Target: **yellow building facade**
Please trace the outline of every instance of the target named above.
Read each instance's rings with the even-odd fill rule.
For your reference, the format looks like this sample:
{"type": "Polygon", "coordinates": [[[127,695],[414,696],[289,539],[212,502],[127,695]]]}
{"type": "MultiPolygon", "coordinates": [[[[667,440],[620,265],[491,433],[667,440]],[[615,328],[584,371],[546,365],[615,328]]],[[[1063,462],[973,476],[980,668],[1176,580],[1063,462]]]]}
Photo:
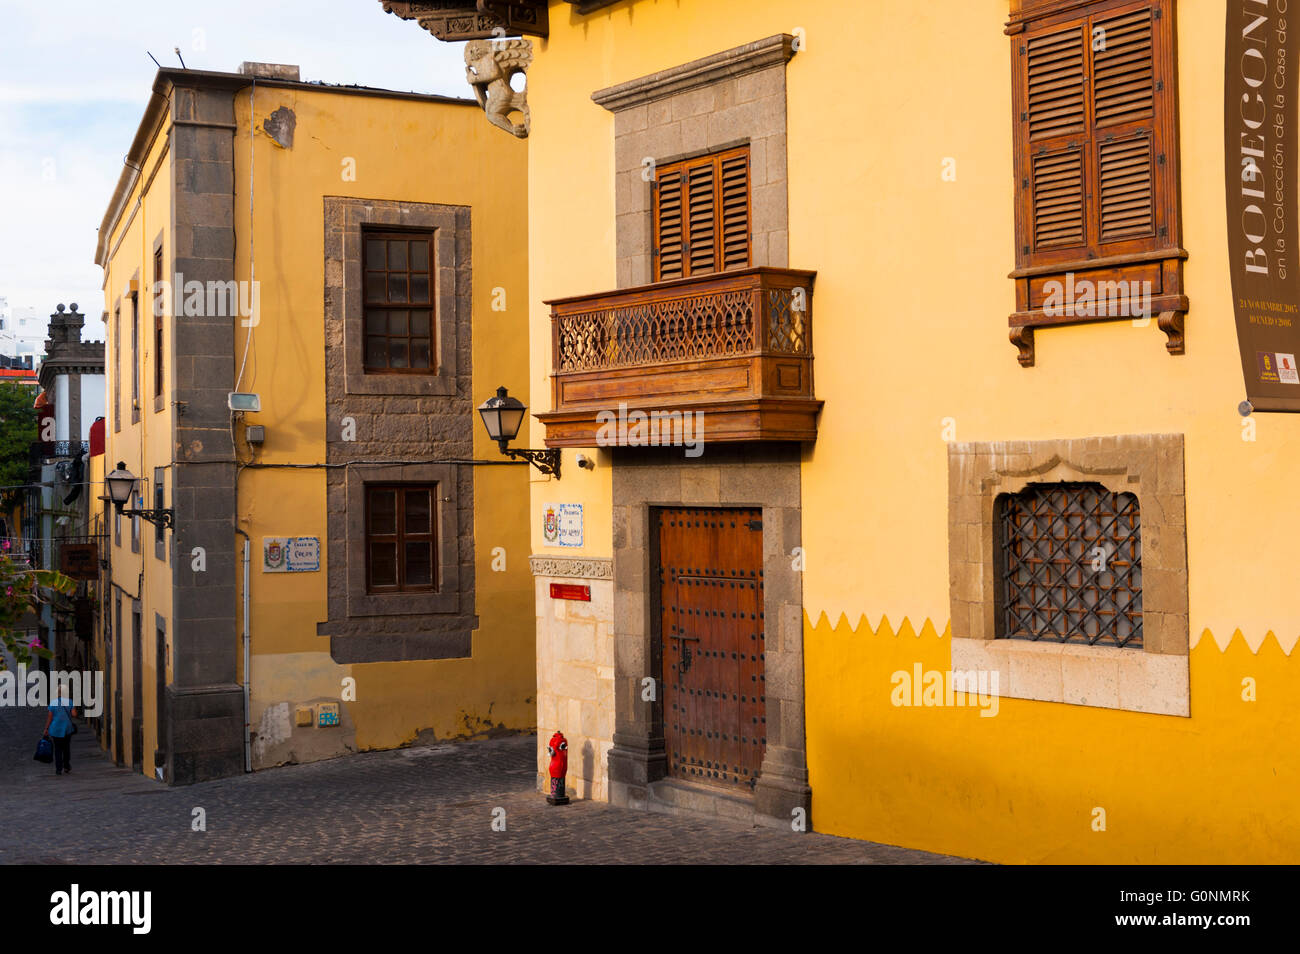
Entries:
{"type": "Polygon", "coordinates": [[[238,74],[162,69],[101,229],[96,261],[104,267],[107,320],[108,410],[106,466],[141,478],[123,516],[104,501],[112,549],[103,614],[112,711],[103,738],[119,762],[176,784],[349,752],[530,730],[535,725],[525,469],[476,463],[501,458],[474,425],[473,406],[526,369],[526,145],[484,129],[473,101],[299,82],[297,68],[247,63],[238,74]],[[255,405],[229,399],[232,392],[257,396],[255,405]]]}
{"type": "Polygon", "coordinates": [[[1297,640],[1300,624],[1289,554],[1300,518],[1289,483],[1300,427],[1294,415],[1238,412],[1245,395],[1234,320],[1224,207],[1224,7],[1195,0],[1128,2],[661,0],[571,2],[493,4],[534,47],[528,75],[531,446],[563,447],[563,478],[532,483],[531,539],[536,590],[539,783],[552,730],[569,737],[571,786],[581,795],[637,807],[682,808],[1004,862],[1280,862],[1297,858],[1297,640]],[[1052,318],[1049,279],[1148,281],[1146,307],[1100,320],[1052,318]],[[1072,163],[1101,176],[1097,191],[1051,178],[1072,163]]]}

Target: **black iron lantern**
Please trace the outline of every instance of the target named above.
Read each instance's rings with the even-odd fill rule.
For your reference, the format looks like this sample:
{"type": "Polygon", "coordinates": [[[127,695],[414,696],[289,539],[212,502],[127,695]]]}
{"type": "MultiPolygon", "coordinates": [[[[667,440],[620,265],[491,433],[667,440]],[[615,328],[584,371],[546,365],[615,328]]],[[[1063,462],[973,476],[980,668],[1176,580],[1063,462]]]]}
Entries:
{"type": "Polygon", "coordinates": [[[174,527],[174,514],[171,508],[141,509],[126,508],[127,503],[133,496],[139,479],[128,471],[124,462],[119,461],[115,470],[104,476],[109,498],[119,514],[133,517],[137,516],[161,528],[169,529],[174,527]]]}
{"type": "Polygon", "coordinates": [[[509,396],[507,389],[503,386],[498,388],[496,393],[477,408],[490,438],[497,443],[502,453],[512,459],[522,459],[537,467],[541,473],[553,475],[558,479],[560,475],[560,452],[558,448],[543,449],[511,448],[509,444],[517,435],[526,416],[527,407],[516,398],[509,396]]]}
{"type": "Polygon", "coordinates": [[[515,439],[526,414],[526,406],[516,398],[509,396],[506,387],[498,387],[496,395],[483,402],[478,409],[490,438],[497,442],[502,451],[506,453],[508,443],[515,439]]]}

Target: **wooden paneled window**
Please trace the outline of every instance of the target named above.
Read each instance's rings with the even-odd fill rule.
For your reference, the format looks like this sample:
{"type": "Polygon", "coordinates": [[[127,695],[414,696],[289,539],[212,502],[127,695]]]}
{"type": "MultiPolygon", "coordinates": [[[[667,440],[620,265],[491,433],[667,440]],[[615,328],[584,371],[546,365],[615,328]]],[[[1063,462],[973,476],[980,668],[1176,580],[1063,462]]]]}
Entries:
{"type": "Polygon", "coordinates": [[[137,292],[132,292],[130,296],[131,314],[131,354],[132,376],[132,423],[138,422],[140,418],[140,364],[139,341],[139,296],[137,292]]]}
{"type": "MultiPolygon", "coordinates": [[[[163,468],[154,468],[154,494],[153,507],[158,510],[162,510],[166,508],[165,480],[167,471],[163,468]]],[[[160,525],[155,525],[155,556],[161,560],[166,560],[167,556],[166,549],[166,537],[164,528],[160,525]]]]}
{"type": "Polygon", "coordinates": [[[154,350],[155,363],[154,368],[154,397],[162,397],[164,386],[163,318],[164,307],[163,296],[163,251],[160,247],[154,251],[153,270],[154,293],[153,300],[154,350]]]}
{"type": "Polygon", "coordinates": [[[121,428],[121,343],[121,308],[120,301],[115,305],[114,317],[113,340],[114,364],[113,368],[114,396],[113,419],[115,432],[120,432],[121,428]]]}
{"type": "Polygon", "coordinates": [[[653,209],[653,273],[655,282],[750,266],[751,257],[749,147],[743,147],[659,166],[656,174],[653,209]]]}
{"type": "Polygon", "coordinates": [[[1032,364],[1032,329],[1036,326],[1159,315],[1172,353],[1182,353],[1182,314],[1188,308],[1182,294],[1178,187],[1174,0],[1015,0],[1011,18],[1016,178],[1016,249],[1017,313],[1011,317],[1012,339],[1022,348],[1021,363],[1032,364]],[[1055,289],[1081,287],[1078,282],[1123,282],[1124,300],[1084,302],[1080,307],[1052,296],[1055,289]]]}
{"type": "Polygon", "coordinates": [[[399,373],[436,374],[438,365],[434,332],[435,312],[432,301],[433,259],[432,232],[386,232],[366,230],[363,235],[365,349],[364,366],[367,373],[399,373]]]}
{"type": "Polygon", "coordinates": [[[437,484],[378,484],[366,486],[366,534],[367,590],[372,593],[418,591],[434,591],[437,583],[436,544],[437,484]]]}

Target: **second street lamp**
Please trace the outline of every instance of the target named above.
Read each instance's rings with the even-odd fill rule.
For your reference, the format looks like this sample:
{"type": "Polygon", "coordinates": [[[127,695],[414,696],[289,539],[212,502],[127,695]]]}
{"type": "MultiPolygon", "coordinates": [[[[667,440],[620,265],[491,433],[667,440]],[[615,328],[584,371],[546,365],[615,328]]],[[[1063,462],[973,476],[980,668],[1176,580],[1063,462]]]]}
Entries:
{"type": "Polygon", "coordinates": [[[516,436],[526,416],[527,408],[519,400],[508,395],[507,388],[498,386],[496,395],[485,401],[478,409],[490,438],[497,442],[501,452],[512,459],[523,459],[533,465],[542,473],[560,477],[561,456],[558,448],[540,449],[512,448],[508,445],[516,436]]]}
{"type": "Polygon", "coordinates": [[[139,509],[132,509],[125,506],[134,494],[139,479],[128,471],[124,462],[119,461],[115,470],[104,476],[109,498],[120,515],[137,516],[161,528],[174,530],[174,513],[171,508],[139,509]]]}

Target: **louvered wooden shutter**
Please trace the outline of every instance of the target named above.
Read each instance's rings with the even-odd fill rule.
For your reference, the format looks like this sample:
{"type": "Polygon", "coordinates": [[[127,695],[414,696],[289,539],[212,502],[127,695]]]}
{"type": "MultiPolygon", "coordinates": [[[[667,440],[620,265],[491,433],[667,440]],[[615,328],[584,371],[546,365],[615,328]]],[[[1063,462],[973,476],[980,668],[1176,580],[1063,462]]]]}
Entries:
{"type": "Polygon", "coordinates": [[[1019,111],[1016,146],[1020,198],[1017,215],[1017,260],[1021,266],[1072,262],[1155,249],[1160,243],[1165,191],[1156,170],[1163,150],[1162,123],[1172,128],[1171,119],[1157,115],[1162,85],[1157,75],[1158,45],[1172,41],[1157,29],[1161,3],[1149,1],[1123,3],[1099,0],[1095,11],[1033,27],[1013,39],[1016,62],[1016,99],[1019,111]]]}
{"type": "Polygon", "coordinates": [[[688,244],[685,256],[689,265],[688,274],[692,275],[716,271],[717,235],[718,229],[716,191],[717,187],[716,164],[712,162],[687,168],[687,198],[688,244]]]}
{"type": "Polygon", "coordinates": [[[750,263],[750,217],[749,160],[748,149],[720,160],[721,177],[720,188],[721,219],[720,224],[722,269],[747,267],[750,263]]]}
{"type": "Polygon", "coordinates": [[[683,249],[684,243],[682,193],[683,172],[679,169],[661,170],[657,180],[655,210],[655,280],[665,280],[683,277],[683,249]]]}
{"type": "Polygon", "coordinates": [[[750,264],[750,203],[748,146],[659,167],[656,179],[653,220],[654,248],[654,281],[661,281],[746,267],[750,264]]]}
{"type": "Polygon", "coordinates": [[[1104,42],[1104,48],[1093,53],[1093,95],[1097,157],[1097,237],[1100,244],[1154,235],[1155,226],[1153,149],[1154,83],[1152,8],[1143,8],[1093,20],[1094,35],[1104,42]]]}

